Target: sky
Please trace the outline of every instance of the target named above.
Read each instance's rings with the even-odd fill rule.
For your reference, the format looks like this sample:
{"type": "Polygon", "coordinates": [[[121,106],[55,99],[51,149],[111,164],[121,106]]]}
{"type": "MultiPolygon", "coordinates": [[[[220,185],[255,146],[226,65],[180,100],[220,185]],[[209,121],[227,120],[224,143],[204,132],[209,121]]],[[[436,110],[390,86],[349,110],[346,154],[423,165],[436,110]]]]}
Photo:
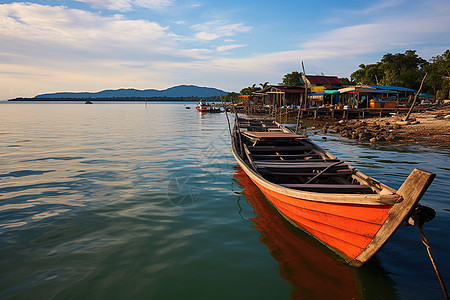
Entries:
{"type": "Polygon", "coordinates": [[[217,88],[230,92],[238,92],[243,88],[262,83],[279,84],[285,74],[302,70],[302,61],[307,75],[321,74],[348,77],[362,64],[377,63],[385,53],[403,53],[407,50],[417,50],[418,55],[427,60],[450,49],[450,0],[372,0],[273,1],[261,0],[255,1],[229,0],[225,1],[187,0],[64,0],[19,2],[0,0],[0,100],[22,97],[33,97],[38,94],[67,91],[74,92],[124,88],[149,89],[165,89],[176,85],[187,84],[217,88]]]}

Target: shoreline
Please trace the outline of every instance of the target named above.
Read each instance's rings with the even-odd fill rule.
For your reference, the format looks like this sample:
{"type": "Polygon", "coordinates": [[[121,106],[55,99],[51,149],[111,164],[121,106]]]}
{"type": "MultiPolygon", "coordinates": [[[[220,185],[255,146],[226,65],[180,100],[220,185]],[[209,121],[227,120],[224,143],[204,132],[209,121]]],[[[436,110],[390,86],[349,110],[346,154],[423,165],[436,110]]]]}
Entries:
{"type": "MultiPolygon", "coordinates": [[[[358,140],[362,142],[369,142],[372,144],[390,145],[395,144],[404,145],[411,144],[450,149],[450,106],[449,104],[432,108],[419,112],[415,112],[410,115],[408,121],[404,121],[405,115],[394,115],[390,116],[369,118],[358,120],[341,120],[334,123],[329,131],[331,133],[337,133],[344,137],[358,140]]],[[[324,130],[324,134],[328,130],[324,130]]]]}
{"type": "Polygon", "coordinates": [[[118,99],[98,98],[100,99],[92,98],[80,98],[60,99],[62,98],[54,99],[47,98],[45,99],[18,99],[2,100],[5,102],[29,102],[33,103],[56,102],[84,102],[88,101],[95,102],[148,102],[146,103],[155,102],[188,102],[197,103],[199,99],[160,99],[162,100],[156,99],[150,99],[146,100],[142,98],[130,99],[118,99]]]}

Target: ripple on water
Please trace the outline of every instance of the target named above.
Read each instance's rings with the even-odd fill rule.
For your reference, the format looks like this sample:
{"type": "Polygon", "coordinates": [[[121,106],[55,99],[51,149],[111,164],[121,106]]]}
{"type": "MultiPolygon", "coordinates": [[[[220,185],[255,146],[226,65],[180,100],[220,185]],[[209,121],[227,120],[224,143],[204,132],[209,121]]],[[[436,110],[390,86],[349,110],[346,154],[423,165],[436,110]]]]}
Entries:
{"type": "Polygon", "coordinates": [[[27,176],[40,175],[51,172],[53,172],[56,170],[22,170],[18,171],[13,171],[8,173],[0,174],[0,178],[5,177],[23,177],[27,176]]]}
{"type": "MultiPolygon", "coordinates": [[[[7,114],[15,116],[1,140],[0,155],[2,166],[0,175],[0,298],[78,299],[95,298],[171,299],[184,298],[250,298],[273,299],[294,297],[309,298],[333,287],[339,292],[344,281],[335,274],[319,273],[313,260],[297,254],[312,247],[308,237],[288,235],[288,240],[283,241],[283,230],[291,231],[286,224],[271,226],[248,203],[258,192],[247,195],[234,179],[236,164],[230,150],[228,128],[224,114],[202,116],[177,104],[147,105],[122,103],[90,106],[71,104],[59,105],[7,106],[1,108],[17,109],[7,114]],[[290,281],[299,274],[296,262],[305,267],[308,279],[290,281]],[[292,254],[292,260],[281,260],[286,251],[292,254]],[[291,247],[294,239],[301,243],[299,249],[291,247]],[[266,233],[254,230],[267,224],[266,233]],[[21,148],[2,147],[15,144],[21,148]],[[279,247],[273,247],[276,241],[280,241],[279,247]],[[309,289],[308,283],[318,287],[309,289]]],[[[448,152],[420,148],[374,147],[336,137],[323,141],[320,136],[312,136],[319,145],[374,178],[395,188],[399,186],[413,169],[418,166],[438,174],[422,201],[436,209],[438,223],[429,223],[431,236],[437,236],[433,254],[444,257],[449,251],[448,215],[449,173],[448,152]]],[[[411,259],[428,264],[422,250],[409,249],[417,245],[417,236],[411,237],[409,231],[400,230],[384,248],[383,254],[360,272],[350,272],[355,276],[348,286],[359,286],[365,298],[396,298],[406,296],[411,285],[426,285],[432,299],[441,296],[432,273],[411,272],[411,259]],[[413,257],[403,255],[415,250],[413,257]]],[[[339,264],[328,254],[322,253],[331,265],[339,264]]],[[[276,213],[267,203],[269,212],[276,213]]]]}

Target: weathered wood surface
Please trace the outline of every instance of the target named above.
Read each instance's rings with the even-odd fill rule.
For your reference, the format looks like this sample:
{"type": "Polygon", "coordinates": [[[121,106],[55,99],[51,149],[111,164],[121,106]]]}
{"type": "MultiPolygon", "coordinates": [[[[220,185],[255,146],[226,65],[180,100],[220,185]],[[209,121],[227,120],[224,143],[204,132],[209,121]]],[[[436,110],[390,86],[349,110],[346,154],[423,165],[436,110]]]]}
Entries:
{"type": "Polygon", "coordinates": [[[310,184],[312,183],[306,184],[292,184],[288,183],[286,184],[279,184],[279,185],[290,188],[301,189],[308,190],[317,192],[321,192],[346,191],[350,193],[353,192],[362,192],[369,193],[374,192],[369,187],[364,185],[346,184],[310,184]]]}
{"type": "MultiPolygon", "coordinates": [[[[332,193],[328,194],[303,191],[287,188],[273,183],[263,178],[259,172],[261,172],[260,167],[257,172],[247,164],[239,154],[236,147],[239,147],[236,138],[232,140],[232,146],[233,154],[240,166],[252,180],[257,185],[266,187],[267,189],[276,193],[280,193],[292,198],[319,202],[332,203],[366,205],[377,206],[396,203],[399,200],[400,196],[391,193],[381,194],[336,194],[332,193]]],[[[313,169],[305,169],[305,172],[311,173],[313,169]]],[[[286,169],[281,170],[286,172],[286,169]]]]}
{"type": "Polygon", "coordinates": [[[434,173],[429,172],[418,169],[414,169],[396,193],[403,198],[403,201],[394,206],[389,212],[389,217],[375,236],[372,241],[360,255],[351,264],[356,266],[360,265],[366,261],[384,245],[397,229],[401,225],[402,225],[413,210],[436,176],[434,173]]]}
{"type": "Polygon", "coordinates": [[[294,134],[295,133],[288,133],[276,131],[271,131],[267,132],[263,131],[263,132],[252,131],[248,131],[242,134],[251,138],[266,139],[285,139],[302,138],[306,138],[306,136],[294,134]]]}
{"type": "Polygon", "coordinates": [[[306,139],[300,140],[293,134],[266,131],[261,133],[247,132],[242,134],[245,138],[238,133],[232,139],[233,154],[241,167],[250,178],[274,205],[290,222],[311,234],[345,259],[352,265],[358,266],[363,264],[375,254],[409,215],[434,178],[434,174],[415,169],[398,191],[387,186],[360,172],[356,169],[344,163],[336,165],[337,158],[306,139]],[[331,168],[319,177],[327,180],[308,183],[305,178],[313,180],[319,169],[331,168]],[[284,145],[273,145],[273,141],[279,140],[280,136],[292,138],[282,138],[284,145]],[[300,145],[288,145],[290,140],[302,143],[300,145]],[[236,150],[243,145],[245,150],[242,155],[236,150]],[[319,155],[323,158],[304,159],[304,158],[319,155]],[[277,175],[277,181],[272,182],[265,177],[271,179],[277,175]],[[336,182],[331,184],[326,182],[336,182]]]}
{"type": "Polygon", "coordinates": [[[275,152],[275,151],[279,152],[288,151],[306,151],[311,150],[314,148],[310,145],[300,146],[278,146],[269,145],[265,146],[248,146],[248,147],[251,152],[258,151],[258,152],[262,151],[266,151],[266,152],[270,151],[275,152]]]}
{"type": "Polygon", "coordinates": [[[312,164],[322,165],[330,163],[334,164],[338,162],[345,163],[337,159],[330,159],[316,158],[313,158],[309,159],[287,160],[255,160],[256,163],[259,163],[269,165],[277,166],[281,167],[285,166],[289,167],[296,166],[301,167],[305,165],[312,164]]]}
{"type": "MultiPolygon", "coordinates": [[[[319,173],[313,172],[294,172],[296,171],[290,172],[283,172],[283,170],[281,171],[274,171],[270,172],[271,175],[282,176],[314,176],[318,174],[319,173]]],[[[329,170],[323,173],[323,176],[347,176],[353,174],[353,171],[348,169],[344,169],[346,170],[329,170]]]]}

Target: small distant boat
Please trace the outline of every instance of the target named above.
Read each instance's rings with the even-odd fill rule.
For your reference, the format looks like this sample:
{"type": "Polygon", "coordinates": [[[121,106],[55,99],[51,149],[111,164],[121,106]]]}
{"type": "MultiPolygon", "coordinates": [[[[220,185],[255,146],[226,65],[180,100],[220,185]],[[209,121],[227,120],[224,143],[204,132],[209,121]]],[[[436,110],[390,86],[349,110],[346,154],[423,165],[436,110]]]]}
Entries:
{"type": "Polygon", "coordinates": [[[207,102],[204,100],[200,100],[197,104],[196,109],[197,111],[202,112],[210,112],[214,113],[217,112],[221,112],[221,111],[220,107],[215,107],[211,104],[207,102]]]}
{"type": "Polygon", "coordinates": [[[186,105],[185,109],[191,109],[191,107],[187,106],[186,105]]]}
{"type": "Polygon", "coordinates": [[[398,190],[389,187],[364,174],[321,148],[305,136],[295,134],[273,120],[236,118],[235,128],[232,137],[232,152],[239,165],[285,219],[298,228],[308,233],[344,259],[349,265],[360,266],[369,260],[388,240],[401,225],[408,221],[418,205],[420,199],[434,179],[435,174],[417,169],[413,171],[398,190]]]}
{"type": "Polygon", "coordinates": [[[85,104],[93,104],[90,100],[86,100],[85,104]]]}

